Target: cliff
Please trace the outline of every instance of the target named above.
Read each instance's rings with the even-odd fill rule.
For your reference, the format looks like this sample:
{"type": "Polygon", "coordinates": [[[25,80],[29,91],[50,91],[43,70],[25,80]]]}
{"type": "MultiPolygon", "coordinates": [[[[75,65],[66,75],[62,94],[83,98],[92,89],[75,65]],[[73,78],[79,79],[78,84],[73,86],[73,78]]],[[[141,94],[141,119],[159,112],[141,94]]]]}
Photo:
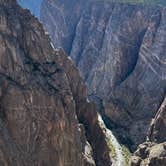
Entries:
{"type": "Polygon", "coordinates": [[[17,0],[18,3],[24,8],[30,9],[32,14],[33,14],[37,17],[41,16],[40,15],[40,7],[42,0],[17,0]]]}
{"type": "Polygon", "coordinates": [[[144,166],[148,165],[149,166],[165,166],[166,164],[166,132],[165,134],[166,128],[166,97],[156,115],[152,121],[150,126],[147,139],[148,141],[143,144],[141,144],[131,158],[130,165],[133,166],[140,166],[138,165],[144,166]]]}
{"type": "Polygon", "coordinates": [[[111,161],[109,155],[109,149],[105,139],[105,135],[98,122],[96,109],[93,103],[87,102],[86,88],[77,70],[68,58],[64,51],[54,48],[47,34],[44,30],[42,25],[36,18],[32,16],[28,10],[24,10],[12,0],[0,0],[0,89],[0,165],[11,166],[18,166],[47,165],[51,166],[55,164],[59,166],[69,165],[76,166],[85,166],[104,165],[111,165],[111,161]],[[99,140],[102,149],[98,146],[99,140]]]}
{"type": "Polygon", "coordinates": [[[151,120],[157,112],[165,95],[166,76],[165,57],[166,40],[165,33],[165,17],[166,12],[163,8],[156,6],[149,6],[114,3],[98,1],[69,1],[49,1],[43,0],[41,8],[41,20],[50,34],[55,46],[64,48],[70,55],[80,72],[88,88],[88,94],[93,100],[100,99],[103,108],[103,113],[107,120],[108,126],[114,128],[122,143],[127,144],[133,151],[137,145],[145,141],[147,133],[151,120]]]}

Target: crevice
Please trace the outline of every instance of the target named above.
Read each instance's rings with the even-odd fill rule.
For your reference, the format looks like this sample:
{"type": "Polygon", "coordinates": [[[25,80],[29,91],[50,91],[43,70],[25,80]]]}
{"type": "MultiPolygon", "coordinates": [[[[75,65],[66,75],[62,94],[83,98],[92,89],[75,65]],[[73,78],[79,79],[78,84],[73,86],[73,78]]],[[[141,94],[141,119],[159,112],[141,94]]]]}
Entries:
{"type": "Polygon", "coordinates": [[[134,44],[135,46],[136,47],[132,49],[134,50],[130,53],[130,55],[131,53],[130,58],[132,54],[132,62],[129,67],[127,72],[122,78],[116,86],[118,86],[124,82],[124,81],[128,79],[128,78],[134,71],[136,67],[139,57],[139,55],[142,43],[147,30],[147,28],[144,29],[139,33],[137,37],[136,44],[134,44]]]}

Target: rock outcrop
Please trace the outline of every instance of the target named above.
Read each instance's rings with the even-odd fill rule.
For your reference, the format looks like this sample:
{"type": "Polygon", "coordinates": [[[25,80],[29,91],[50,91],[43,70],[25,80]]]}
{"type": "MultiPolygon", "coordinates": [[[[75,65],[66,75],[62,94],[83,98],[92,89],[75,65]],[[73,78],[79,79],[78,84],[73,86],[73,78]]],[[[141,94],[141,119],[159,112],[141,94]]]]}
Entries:
{"type": "Polygon", "coordinates": [[[37,17],[41,16],[40,15],[40,7],[42,0],[17,0],[18,3],[24,8],[30,9],[32,14],[36,16],[37,17]]]}
{"type": "Polygon", "coordinates": [[[159,143],[166,142],[166,131],[165,133],[166,129],[166,98],[165,98],[161,106],[154,119],[152,120],[148,134],[148,138],[151,142],[155,142],[159,143]]]}
{"type": "Polygon", "coordinates": [[[42,24],[26,10],[21,9],[21,7],[17,5],[15,0],[0,0],[0,132],[0,165],[11,166],[17,166],[48,165],[50,166],[54,165],[63,166],[67,165],[78,166],[94,166],[95,164],[100,166],[105,165],[111,165],[109,154],[109,149],[106,143],[104,134],[97,121],[97,114],[94,104],[87,102],[86,88],[77,70],[62,50],[54,49],[47,34],[44,30],[42,24]],[[93,159],[95,157],[95,163],[93,159]]]}
{"type": "Polygon", "coordinates": [[[139,146],[137,150],[133,155],[131,158],[130,165],[133,166],[165,166],[166,164],[166,132],[165,134],[166,128],[166,98],[165,98],[160,108],[155,117],[152,121],[148,134],[147,138],[148,142],[146,142],[140,145],[139,146]]]}
{"type": "Polygon", "coordinates": [[[146,143],[139,145],[138,149],[131,158],[130,166],[165,166],[166,164],[166,142],[164,143],[157,144],[147,142],[149,143],[146,143]]]}
{"type": "Polygon", "coordinates": [[[90,97],[102,99],[102,104],[104,108],[104,114],[109,118],[108,123],[113,124],[117,134],[124,144],[126,144],[133,150],[139,144],[145,141],[146,136],[151,120],[155,115],[165,95],[166,81],[165,51],[166,45],[165,27],[166,9],[156,6],[148,6],[124,4],[96,1],[85,1],[80,0],[76,2],[74,0],[69,3],[67,0],[61,1],[49,1],[43,0],[41,8],[41,20],[50,34],[55,45],[64,48],[70,55],[76,65],[79,69],[82,76],[88,87],[88,93],[90,97]]]}

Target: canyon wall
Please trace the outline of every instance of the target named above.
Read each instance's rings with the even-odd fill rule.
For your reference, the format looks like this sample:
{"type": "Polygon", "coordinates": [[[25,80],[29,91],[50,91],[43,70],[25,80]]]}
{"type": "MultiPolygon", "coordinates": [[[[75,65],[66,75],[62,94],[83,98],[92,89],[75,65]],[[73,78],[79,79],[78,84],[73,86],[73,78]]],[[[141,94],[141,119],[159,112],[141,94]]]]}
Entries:
{"type": "Polygon", "coordinates": [[[137,150],[133,155],[131,158],[130,165],[133,166],[140,166],[138,165],[144,166],[148,165],[153,166],[165,166],[166,164],[166,132],[165,134],[166,128],[166,98],[165,98],[162,103],[161,106],[153,120],[150,126],[147,139],[148,141],[140,145],[139,146],[137,150]]]}
{"type": "MultiPolygon", "coordinates": [[[[48,32],[44,30],[42,24],[26,10],[21,9],[14,0],[0,0],[0,105],[0,165],[55,165],[62,166],[66,165],[99,166],[111,165],[110,150],[106,141],[105,134],[99,123],[96,109],[100,112],[108,127],[112,128],[122,143],[127,145],[131,150],[135,150],[137,145],[140,144],[129,161],[131,166],[147,165],[152,166],[166,166],[166,136],[165,105],[166,71],[165,60],[166,38],[165,34],[166,26],[166,11],[163,7],[125,4],[95,1],[74,0],[70,1],[64,0],[43,0],[40,12],[36,11],[48,32]],[[89,86],[87,91],[84,82],[89,86]],[[49,31],[53,44],[48,35],[49,31]],[[71,56],[67,56],[63,49],[71,56]],[[75,66],[79,68],[81,76],[75,66]],[[54,46],[63,48],[54,49],[54,46]]],[[[31,1],[19,1],[27,7],[31,1]]],[[[38,10],[40,5],[36,2],[38,10]]]]}
{"type": "Polygon", "coordinates": [[[32,14],[36,16],[37,17],[41,16],[40,15],[40,7],[42,0],[17,0],[18,3],[24,8],[30,9],[32,14]]]}
{"type": "Polygon", "coordinates": [[[127,144],[133,151],[137,145],[145,141],[147,133],[151,120],[157,112],[165,96],[166,80],[165,52],[166,47],[165,24],[166,12],[164,8],[156,6],[149,6],[125,4],[96,1],[85,1],[80,0],[76,2],[74,0],[69,3],[67,0],[59,1],[49,1],[43,0],[41,10],[40,20],[44,23],[45,27],[50,34],[53,42],[55,46],[64,48],[70,55],[72,59],[78,68],[88,88],[88,94],[90,98],[96,101],[100,100],[103,108],[103,113],[107,120],[109,126],[114,128],[122,143],[127,144]]]}
{"type": "Polygon", "coordinates": [[[109,154],[110,151],[106,142],[104,133],[99,124],[96,109],[94,104],[87,101],[87,95],[86,88],[77,70],[71,61],[61,49],[54,49],[48,34],[44,30],[42,25],[36,18],[32,16],[28,10],[24,10],[17,4],[15,0],[0,0],[0,89],[0,165],[11,166],[18,166],[47,165],[51,166],[54,165],[63,166],[67,165],[78,166],[111,165],[111,160],[109,154]],[[99,141],[102,148],[99,145],[99,141]]]}

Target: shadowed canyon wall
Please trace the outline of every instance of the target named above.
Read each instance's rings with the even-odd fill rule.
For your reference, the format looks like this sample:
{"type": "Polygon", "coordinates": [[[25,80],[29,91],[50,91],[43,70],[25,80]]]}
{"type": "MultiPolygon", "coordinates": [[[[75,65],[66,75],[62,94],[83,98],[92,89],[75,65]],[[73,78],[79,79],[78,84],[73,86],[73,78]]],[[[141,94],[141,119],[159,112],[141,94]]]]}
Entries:
{"type": "Polygon", "coordinates": [[[69,2],[66,0],[60,1],[49,1],[43,0],[41,8],[41,14],[40,18],[50,35],[55,46],[64,48],[70,55],[72,59],[78,68],[88,88],[88,93],[91,98],[101,100],[103,108],[104,115],[109,118],[108,122],[110,127],[114,128],[122,143],[128,144],[131,149],[135,149],[137,145],[145,141],[146,136],[151,120],[155,115],[161,104],[165,95],[166,79],[165,51],[166,47],[165,24],[166,12],[164,8],[156,6],[149,6],[101,2],[87,1],[85,2],[81,0],[75,2],[74,0],[69,2]]]}

